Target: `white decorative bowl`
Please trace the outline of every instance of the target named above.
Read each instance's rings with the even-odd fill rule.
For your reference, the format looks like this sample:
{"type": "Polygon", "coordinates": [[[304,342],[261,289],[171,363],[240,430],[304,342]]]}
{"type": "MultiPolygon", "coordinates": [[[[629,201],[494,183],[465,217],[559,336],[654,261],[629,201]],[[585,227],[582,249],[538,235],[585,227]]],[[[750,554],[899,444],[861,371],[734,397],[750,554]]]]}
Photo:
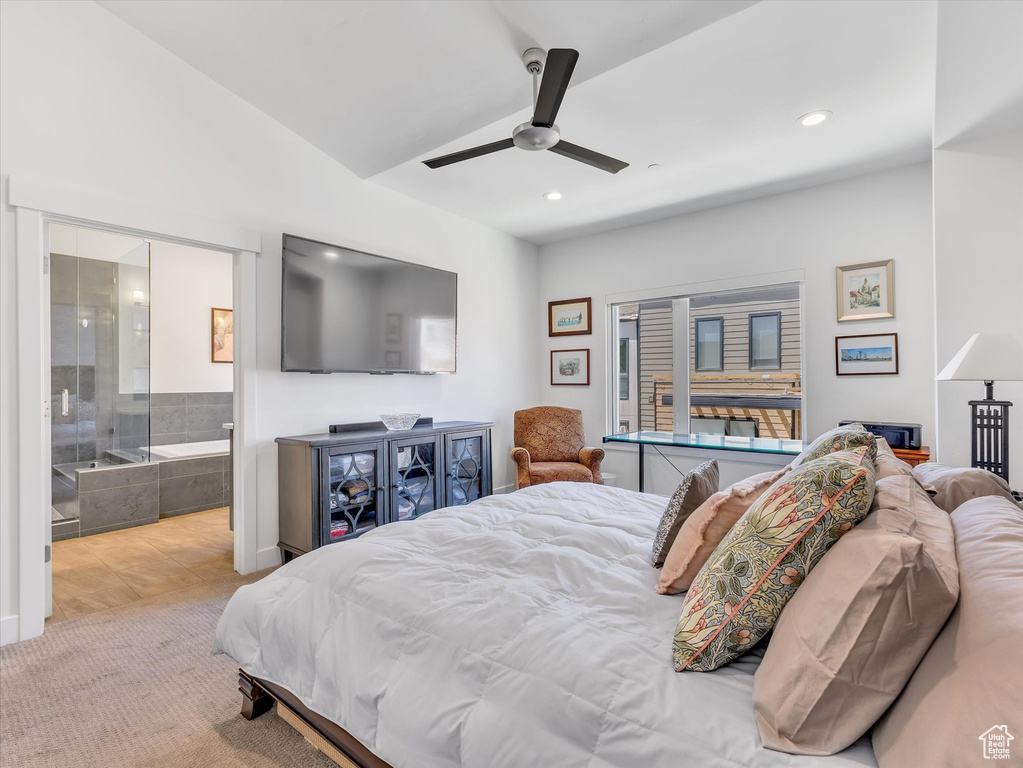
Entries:
{"type": "Polygon", "coordinates": [[[417,413],[398,413],[394,414],[380,414],[379,417],[388,430],[393,431],[407,431],[412,429],[415,425],[421,414],[417,413]]]}

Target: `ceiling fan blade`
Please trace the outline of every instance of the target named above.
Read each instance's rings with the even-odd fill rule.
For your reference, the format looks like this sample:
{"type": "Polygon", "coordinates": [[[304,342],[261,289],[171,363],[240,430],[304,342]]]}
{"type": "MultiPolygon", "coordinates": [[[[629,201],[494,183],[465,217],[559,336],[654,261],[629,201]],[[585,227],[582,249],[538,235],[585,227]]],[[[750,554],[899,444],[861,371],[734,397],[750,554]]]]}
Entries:
{"type": "Polygon", "coordinates": [[[580,53],[573,49],[552,49],[548,52],[532,121],[532,125],[549,127],[553,126],[580,53]]]}
{"type": "Polygon", "coordinates": [[[514,146],[512,138],[508,138],[488,144],[423,161],[425,165],[433,169],[439,168],[447,165],[471,159],[488,154],[509,148],[514,146]]]}
{"type": "Polygon", "coordinates": [[[613,174],[627,167],[627,163],[562,140],[548,150],[613,174]]]}

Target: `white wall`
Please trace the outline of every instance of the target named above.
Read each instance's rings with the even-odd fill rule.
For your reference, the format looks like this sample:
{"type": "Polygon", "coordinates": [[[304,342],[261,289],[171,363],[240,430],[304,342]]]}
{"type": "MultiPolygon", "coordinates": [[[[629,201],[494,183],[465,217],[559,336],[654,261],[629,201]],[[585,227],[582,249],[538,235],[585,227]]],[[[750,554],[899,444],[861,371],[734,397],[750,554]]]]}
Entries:
{"type": "MultiPolygon", "coordinates": [[[[925,445],[934,440],[931,166],[927,163],[773,196],[542,247],[540,263],[541,302],[592,295],[595,319],[593,336],[550,339],[534,324],[545,339],[538,356],[542,402],[584,409],[588,443],[597,445],[605,431],[606,364],[604,307],[606,295],[786,270],[805,270],[804,387],[806,428],[811,439],[846,418],[922,423],[925,445]],[[835,266],[888,258],[895,258],[896,319],[837,323],[835,302],[835,266]],[[836,377],[834,357],[835,335],[898,332],[901,373],[892,376],[836,377]],[[591,385],[585,388],[549,386],[549,350],[561,347],[591,348],[591,385]]],[[[636,487],[635,448],[619,451],[608,449],[607,469],[620,475],[619,486],[636,487]]],[[[653,491],[668,492],[673,474],[656,475],[653,491]]]]}
{"type": "MultiPolygon", "coordinates": [[[[536,403],[538,374],[534,337],[522,331],[543,315],[536,300],[537,268],[536,247],[361,180],[315,148],[91,2],[0,3],[0,137],[0,180],[12,176],[41,177],[107,197],[124,199],[222,221],[262,233],[264,248],[257,265],[258,542],[261,567],[277,560],[277,509],[276,436],[323,430],[329,423],[367,419],[391,410],[416,410],[439,419],[494,420],[494,485],[500,487],[514,482],[509,459],[512,411],[536,403]],[[285,231],[459,272],[458,374],[430,377],[282,374],[279,359],[281,234],[285,231]]],[[[13,215],[5,199],[2,246],[3,303],[3,507],[0,511],[0,559],[3,563],[0,618],[16,614],[17,535],[14,504],[17,444],[10,437],[12,342],[17,320],[14,302],[7,302],[13,265],[13,215]]]]}
{"type": "MultiPolygon", "coordinates": [[[[934,169],[936,312],[936,369],[941,370],[973,332],[1008,331],[1023,340],[1023,158],[1023,3],[981,1],[975,2],[944,2],[939,4],[934,169]]],[[[940,382],[937,386],[937,449],[941,462],[964,467],[970,464],[969,400],[984,398],[982,382],[940,382]]],[[[1017,488],[1023,481],[1023,382],[995,382],[995,397],[1016,403],[1010,414],[1010,479],[1017,488]]]]}
{"type": "Polygon", "coordinates": [[[230,392],[233,388],[233,365],[211,362],[211,308],[233,308],[232,258],[229,254],[156,241],[151,244],[150,280],[151,360],[151,392],[157,393],[202,392],[230,392]]]}

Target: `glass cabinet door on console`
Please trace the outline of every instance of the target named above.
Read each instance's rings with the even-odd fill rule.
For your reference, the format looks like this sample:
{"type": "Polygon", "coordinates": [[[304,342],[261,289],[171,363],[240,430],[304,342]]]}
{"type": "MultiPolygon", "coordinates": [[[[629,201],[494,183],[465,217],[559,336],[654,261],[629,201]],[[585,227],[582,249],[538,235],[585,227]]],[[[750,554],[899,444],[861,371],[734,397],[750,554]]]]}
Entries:
{"type": "Polygon", "coordinates": [[[328,544],[355,536],[386,522],[383,518],[384,500],[379,492],[384,470],[383,463],[383,443],[366,443],[332,448],[321,452],[323,463],[323,486],[326,499],[321,518],[320,544],[328,544]]]}
{"type": "Polygon", "coordinates": [[[442,506],[437,461],[440,450],[440,439],[436,436],[390,440],[390,522],[413,519],[442,506]]]}
{"type": "Polygon", "coordinates": [[[474,430],[472,431],[452,433],[445,435],[445,469],[446,505],[453,506],[466,504],[491,494],[489,430],[474,430]]]}

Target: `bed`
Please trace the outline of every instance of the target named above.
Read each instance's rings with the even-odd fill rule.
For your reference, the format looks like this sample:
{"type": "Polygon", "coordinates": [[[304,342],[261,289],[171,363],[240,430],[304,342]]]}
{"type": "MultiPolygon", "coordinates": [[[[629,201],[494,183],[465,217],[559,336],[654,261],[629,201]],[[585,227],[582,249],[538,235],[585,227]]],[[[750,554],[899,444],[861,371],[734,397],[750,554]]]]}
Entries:
{"type": "Polygon", "coordinates": [[[359,766],[581,766],[746,766],[877,766],[867,737],[830,757],[800,757],[762,748],[751,707],[753,676],[762,655],[756,650],[713,673],[673,672],[671,638],[683,597],[655,594],[658,571],[650,565],[651,540],[666,501],[662,497],[592,484],[550,483],[431,513],[418,520],[385,526],[353,541],[321,548],[238,590],[226,608],[217,628],[214,650],[228,654],[239,664],[250,717],[277,699],[359,766]]]}

